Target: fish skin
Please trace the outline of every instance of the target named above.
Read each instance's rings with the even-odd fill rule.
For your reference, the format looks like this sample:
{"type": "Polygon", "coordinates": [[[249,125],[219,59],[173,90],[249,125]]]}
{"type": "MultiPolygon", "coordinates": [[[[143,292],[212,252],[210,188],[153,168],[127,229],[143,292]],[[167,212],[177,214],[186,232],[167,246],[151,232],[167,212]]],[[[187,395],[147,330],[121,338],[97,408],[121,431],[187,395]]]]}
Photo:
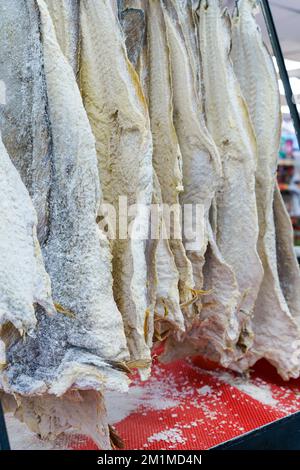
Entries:
{"type": "Polygon", "coordinates": [[[149,102],[148,96],[149,80],[149,69],[148,65],[149,61],[148,55],[147,32],[147,17],[149,5],[149,0],[117,0],[118,8],[118,16],[123,34],[125,37],[125,43],[127,50],[128,57],[137,72],[146,102],[149,102]],[[135,25],[135,29],[139,29],[134,33],[137,38],[136,42],[130,31],[133,29],[128,27],[126,17],[129,12],[135,12],[135,16],[138,14],[143,17],[143,21],[139,21],[138,25],[135,25]]]}
{"type": "Polygon", "coordinates": [[[258,359],[265,357],[274,365],[283,378],[296,377],[300,372],[300,361],[298,367],[290,362],[290,358],[294,350],[293,342],[300,340],[300,330],[292,317],[280,286],[277,264],[276,247],[276,237],[274,221],[273,205],[279,144],[281,131],[280,97],[278,87],[277,76],[272,59],[263,43],[262,36],[254,17],[254,10],[256,6],[252,0],[241,0],[232,20],[232,44],[231,55],[235,72],[247,103],[256,134],[258,147],[258,159],[256,175],[256,193],[260,230],[258,242],[258,250],[264,269],[264,276],[256,302],[253,319],[254,343],[250,350],[237,366],[244,369],[253,365],[258,359]]]}
{"type": "Polygon", "coordinates": [[[188,36],[183,34],[180,21],[180,16],[176,16],[176,8],[169,13],[169,9],[164,8],[167,35],[171,61],[171,70],[173,90],[174,122],[178,137],[183,158],[183,175],[184,191],[180,196],[181,204],[201,205],[204,209],[203,220],[203,236],[197,242],[198,246],[190,247],[185,239],[187,253],[194,267],[195,290],[205,289],[214,291],[209,296],[205,296],[196,303],[197,309],[195,316],[186,320],[189,325],[187,335],[182,335],[178,344],[176,338],[170,338],[162,360],[169,360],[191,354],[202,354],[211,359],[220,361],[223,365],[227,365],[232,359],[234,350],[239,337],[241,327],[237,311],[239,293],[234,273],[222,257],[216,244],[209,220],[210,207],[221,179],[222,171],[220,157],[216,147],[206,127],[204,118],[201,114],[201,97],[194,82],[195,77],[187,44],[188,36]],[[226,284],[225,290],[222,285],[222,281],[226,284]]]}
{"type": "Polygon", "coordinates": [[[122,29],[123,29],[125,37],[125,42],[128,58],[136,70],[139,63],[141,52],[144,46],[146,32],[145,13],[143,9],[139,8],[127,8],[120,11],[120,15],[119,17],[122,29]]]}
{"type": "MultiPolygon", "coordinates": [[[[45,3],[38,0],[41,17],[42,40],[53,145],[53,176],[51,194],[50,214],[51,220],[48,241],[43,250],[47,269],[52,279],[53,293],[56,303],[74,314],[70,317],[58,314],[50,320],[37,311],[38,322],[34,336],[11,343],[7,351],[7,366],[0,376],[0,388],[7,394],[18,396],[18,412],[29,426],[36,426],[48,438],[56,437],[71,426],[79,426],[98,443],[108,431],[97,425],[93,427],[88,418],[102,400],[101,395],[105,387],[127,392],[129,380],[125,374],[113,368],[110,361],[125,361],[129,358],[121,315],[113,299],[109,243],[105,235],[99,228],[96,222],[101,193],[99,184],[95,143],[73,71],[63,54],[57,42],[53,25],[45,3]],[[84,401],[94,391],[98,392],[98,398],[93,404],[86,400],[73,412],[68,403],[70,389],[81,391],[84,401]],[[84,413],[88,414],[86,420],[81,419],[84,413]]],[[[98,417],[105,423],[102,410],[98,417]]]]}
{"type": "Polygon", "coordinates": [[[2,0],[0,4],[0,42],[2,46],[0,61],[0,79],[6,84],[6,104],[0,104],[0,125],[3,142],[11,158],[31,196],[38,218],[37,230],[39,242],[43,245],[47,239],[49,226],[49,205],[51,170],[51,141],[49,133],[49,123],[47,115],[47,101],[46,88],[43,70],[43,61],[40,41],[39,18],[39,13],[34,0],[23,1],[17,0],[2,0]]]}
{"type": "MultiPolygon", "coordinates": [[[[181,204],[200,204],[204,207],[205,217],[209,209],[214,192],[217,187],[221,174],[220,158],[212,140],[206,128],[204,121],[199,112],[200,104],[194,85],[194,78],[185,41],[180,26],[174,21],[169,13],[164,8],[168,44],[170,55],[170,64],[173,92],[173,115],[175,130],[177,134],[182,155],[183,187],[180,197],[181,204]],[[184,82],[186,86],[183,88],[184,82]]],[[[189,249],[188,256],[198,258],[193,262],[196,289],[200,289],[203,283],[202,270],[207,243],[207,235],[205,228],[201,247],[194,251],[189,249]]]]}
{"type": "MultiPolygon", "coordinates": [[[[127,196],[129,205],[142,203],[146,209],[150,207],[152,196],[152,141],[147,108],[138,77],[132,65],[128,60],[121,32],[110,2],[93,0],[91,1],[81,1],[80,24],[81,30],[81,44],[80,85],[84,102],[96,140],[100,178],[105,202],[111,204],[118,210],[119,196],[127,196]]],[[[144,240],[138,239],[122,240],[118,238],[112,241],[114,289],[115,299],[122,314],[129,348],[132,359],[150,359],[151,336],[145,342],[144,331],[144,322],[148,307],[146,251],[146,244],[144,240]]],[[[147,232],[149,212],[139,210],[137,214],[129,217],[129,222],[133,229],[140,227],[147,232]]],[[[153,323],[153,318],[149,318],[150,324],[153,323]]]]}
{"type": "MultiPolygon", "coordinates": [[[[199,30],[200,44],[205,93],[205,109],[208,128],[216,144],[221,156],[223,171],[223,178],[222,185],[217,194],[217,229],[216,240],[219,248],[226,261],[234,269],[241,295],[240,313],[244,315],[244,330],[248,339],[252,338],[251,323],[255,303],[262,280],[263,274],[262,265],[257,252],[257,244],[259,231],[255,192],[255,176],[257,157],[257,147],[254,133],[247,108],[238,83],[229,57],[230,45],[230,21],[227,11],[222,12],[218,0],[210,0],[201,3],[198,11],[199,17],[199,30]],[[222,86],[220,86],[219,77],[222,77],[222,86]]],[[[251,342],[247,342],[246,347],[250,346],[251,342]]]]}
{"type": "Polygon", "coordinates": [[[79,27],[79,0],[45,0],[55,28],[57,40],[60,47],[63,53],[71,65],[74,71],[76,78],[79,72],[79,57],[80,47],[79,40],[80,36],[79,27]]]}
{"type": "Polygon", "coordinates": [[[17,171],[12,163],[4,146],[0,135],[0,210],[1,216],[0,239],[0,339],[4,337],[1,328],[5,325],[13,325],[20,333],[33,334],[37,321],[35,313],[35,304],[41,306],[49,314],[56,314],[51,295],[51,286],[49,277],[46,272],[36,232],[37,224],[37,217],[30,197],[17,171]]]}

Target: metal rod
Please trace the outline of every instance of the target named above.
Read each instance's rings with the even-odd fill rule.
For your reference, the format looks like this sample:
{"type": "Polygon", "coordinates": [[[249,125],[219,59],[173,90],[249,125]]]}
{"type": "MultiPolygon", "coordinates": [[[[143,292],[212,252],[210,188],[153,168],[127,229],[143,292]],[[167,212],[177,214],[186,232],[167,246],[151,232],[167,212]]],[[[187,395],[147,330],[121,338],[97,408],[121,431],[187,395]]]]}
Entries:
{"type": "Polygon", "coordinates": [[[10,450],[10,447],[8,435],[5,421],[4,416],[4,414],[1,402],[0,400],[0,450],[10,450]]]}
{"type": "Polygon", "coordinates": [[[300,119],[294,95],[291,87],[288,73],[286,67],[282,51],[275,24],[268,0],[259,0],[262,8],[262,10],[270,39],[275,57],[278,65],[280,75],[285,91],[286,99],[289,107],[295,130],[298,142],[300,149],[300,119]]]}

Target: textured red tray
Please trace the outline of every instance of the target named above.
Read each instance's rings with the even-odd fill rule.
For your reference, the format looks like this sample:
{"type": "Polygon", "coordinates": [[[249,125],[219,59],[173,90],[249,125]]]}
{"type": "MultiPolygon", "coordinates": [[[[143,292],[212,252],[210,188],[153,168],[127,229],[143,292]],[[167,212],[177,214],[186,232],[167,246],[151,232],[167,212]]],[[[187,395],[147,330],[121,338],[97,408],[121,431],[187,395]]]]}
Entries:
{"type": "MultiPolygon", "coordinates": [[[[271,366],[263,360],[256,365],[250,380],[244,380],[232,373],[218,368],[200,359],[194,360],[178,361],[168,365],[154,364],[152,377],[142,384],[137,377],[133,382],[133,395],[139,395],[139,400],[134,404],[132,412],[119,422],[115,423],[115,427],[124,440],[126,449],[156,450],[161,449],[193,449],[204,450],[234,438],[300,410],[300,380],[282,381],[271,366]]],[[[79,436],[72,441],[72,449],[96,449],[94,443],[79,436]]],[[[116,406],[121,406],[116,398],[116,406]]]]}

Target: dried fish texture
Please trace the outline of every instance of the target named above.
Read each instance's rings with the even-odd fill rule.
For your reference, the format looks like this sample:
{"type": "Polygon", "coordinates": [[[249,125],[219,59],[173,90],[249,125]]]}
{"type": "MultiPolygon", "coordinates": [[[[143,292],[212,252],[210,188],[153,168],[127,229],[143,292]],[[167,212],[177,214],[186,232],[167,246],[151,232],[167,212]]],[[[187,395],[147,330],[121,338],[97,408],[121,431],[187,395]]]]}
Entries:
{"type": "MultiPolygon", "coordinates": [[[[164,9],[168,45],[170,53],[170,66],[173,91],[172,95],[175,132],[177,132],[182,158],[181,164],[183,175],[183,190],[180,196],[181,205],[192,204],[194,210],[197,204],[206,205],[204,211],[208,211],[220,174],[221,168],[218,154],[207,131],[203,120],[201,125],[201,116],[199,116],[198,97],[194,85],[194,78],[184,38],[179,23],[164,9]],[[203,165],[209,165],[208,171],[205,170],[203,165]],[[208,150],[211,144],[212,158],[208,150]],[[196,175],[195,173],[197,162],[199,167],[196,175]]],[[[201,289],[203,284],[202,271],[207,243],[207,232],[199,242],[203,244],[195,250],[189,250],[189,255],[194,269],[195,289],[201,289]],[[193,260],[193,252],[198,259],[193,260]]],[[[193,218],[191,226],[195,227],[195,222],[193,218]]],[[[205,215],[201,223],[205,225],[205,215]]]]}
{"type": "Polygon", "coordinates": [[[274,216],[276,236],[276,244],[277,262],[280,285],[289,308],[291,314],[297,323],[300,326],[300,312],[299,289],[300,277],[299,266],[294,249],[293,230],[290,217],[285,206],[280,190],[276,183],[274,198],[274,216]]]}
{"type": "Polygon", "coordinates": [[[45,394],[39,397],[16,397],[2,395],[1,399],[6,412],[14,413],[17,418],[28,426],[30,430],[38,435],[44,440],[55,441],[58,435],[71,430],[86,436],[92,436],[100,449],[110,449],[111,445],[109,435],[109,429],[104,399],[100,393],[92,390],[74,391],[67,392],[63,398],[45,394]]]}
{"type": "Polygon", "coordinates": [[[205,108],[208,128],[217,146],[221,156],[223,171],[223,178],[222,185],[217,194],[217,231],[216,238],[217,244],[226,261],[234,269],[241,295],[240,312],[244,319],[242,341],[246,343],[242,349],[246,349],[251,341],[251,319],[253,315],[254,307],[263,277],[263,270],[257,251],[257,244],[259,231],[255,192],[255,177],[257,154],[256,142],[248,111],[238,83],[229,57],[230,45],[230,34],[229,19],[227,11],[222,12],[218,0],[210,0],[201,2],[199,12],[199,29],[202,69],[205,92],[205,108]]]}
{"type": "Polygon", "coordinates": [[[137,70],[141,54],[141,53],[145,43],[146,33],[146,25],[144,5],[144,0],[133,0],[125,1],[119,1],[119,18],[125,38],[125,43],[128,57],[130,61],[137,70]]]}
{"type": "Polygon", "coordinates": [[[233,360],[240,355],[244,344],[247,340],[246,334],[242,329],[241,320],[238,314],[239,308],[239,292],[235,276],[230,267],[225,262],[221,255],[215,242],[211,227],[208,227],[209,233],[209,243],[205,255],[205,263],[203,269],[203,290],[208,291],[203,300],[200,312],[188,330],[187,334],[179,338],[174,335],[167,340],[165,351],[161,357],[162,362],[168,362],[172,360],[188,356],[197,355],[201,355],[212,361],[217,362],[225,367],[229,367],[233,360]]]}
{"type": "Polygon", "coordinates": [[[194,286],[192,266],[186,255],[182,240],[181,213],[179,202],[179,194],[183,191],[182,176],[182,158],[173,121],[172,94],[172,87],[169,64],[169,55],[165,32],[164,20],[159,0],[149,3],[147,28],[149,55],[149,109],[153,142],[153,165],[159,181],[164,209],[165,224],[169,232],[169,242],[179,274],[179,284],[180,298],[182,303],[186,302],[192,298],[191,292],[194,286]],[[173,216],[170,211],[174,211],[173,216]]]}
{"type": "Polygon", "coordinates": [[[149,318],[147,284],[146,242],[149,224],[149,210],[152,198],[152,141],[147,108],[138,77],[127,56],[121,32],[110,2],[106,1],[92,0],[80,2],[81,52],[80,85],[85,105],[96,140],[100,178],[105,202],[113,205],[119,218],[119,197],[126,197],[129,206],[128,219],[131,229],[131,236],[112,240],[114,293],[117,304],[122,314],[129,348],[132,359],[150,360],[151,335],[145,340],[144,327],[146,317],[150,328],[154,318],[149,318]],[[137,210],[132,213],[133,204],[137,210]]]}
{"type": "Polygon", "coordinates": [[[51,173],[51,151],[47,113],[47,105],[46,88],[43,70],[43,60],[40,40],[39,21],[39,14],[35,0],[22,1],[16,0],[2,0],[0,4],[0,40],[1,46],[0,69],[0,79],[6,84],[6,104],[0,104],[0,125],[3,142],[11,158],[31,196],[38,216],[38,223],[37,232],[40,243],[44,244],[48,236],[49,218],[49,197],[51,173]]]}
{"type": "Polygon", "coordinates": [[[200,58],[200,50],[198,30],[198,17],[196,12],[199,2],[195,2],[192,0],[162,0],[162,3],[168,11],[171,17],[180,24],[180,26],[186,47],[193,73],[193,77],[197,91],[197,92],[201,94],[201,81],[200,58]]]}
{"type": "Polygon", "coordinates": [[[35,306],[39,305],[49,314],[55,314],[56,312],[52,301],[50,280],[46,272],[36,233],[37,217],[30,197],[17,171],[11,161],[4,146],[0,134],[0,211],[1,215],[0,238],[0,339],[4,340],[5,329],[13,325],[22,337],[24,333],[32,335],[37,322],[35,314],[35,306]]]}
{"type": "MultiPolygon", "coordinates": [[[[170,248],[169,241],[167,237],[167,231],[165,225],[163,213],[156,214],[157,220],[157,228],[155,248],[153,254],[155,262],[154,266],[155,270],[155,329],[156,339],[160,339],[169,334],[172,329],[183,331],[185,330],[185,324],[183,315],[180,306],[180,299],[178,286],[179,284],[179,274],[175,262],[173,254],[170,248]]],[[[162,196],[159,181],[154,171],[154,181],[153,202],[158,208],[162,206],[162,196]]]]}
{"type": "MultiPolygon", "coordinates": [[[[300,369],[300,361],[298,366],[291,362],[291,356],[294,351],[293,342],[300,340],[300,331],[292,317],[280,286],[277,264],[273,203],[281,125],[280,99],[276,72],[272,60],[263,42],[261,33],[255,20],[253,9],[257,6],[253,0],[241,0],[234,14],[232,24],[232,46],[231,55],[236,75],[247,103],[256,134],[258,149],[258,159],[256,175],[256,193],[260,230],[258,242],[258,250],[264,269],[264,276],[256,302],[253,321],[254,342],[249,352],[237,367],[243,369],[252,365],[263,356],[270,361],[284,378],[298,377],[300,369]]],[[[292,297],[299,295],[295,291],[292,297]]]]}
{"type": "Polygon", "coordinates": [[[41,0],[39,1],[42,17],[42,25],[45,68],[53,146],[54,183],[51,191],[52,215],[49,239],[45,248],[45,255],[47,259],[47,269],[52,279],[54,295],[57,302],[76,314],[76,321],[82,329],[81,340],[77,331],[74,340],[69,336],[69,343],[92,350],[97,350],[101,356],[112,359],[123,358],[126,350],[121,316],[115,305],[112,294],[111,267],[111,257],[107,238],[97,225],[96,220],[101,195],[97,173],[97,160],[94,139],[75,79],[71,69],[60,51],[49,15],[41,0]],[[60,80],[64,73],[64,82],[60,80]]]}
{"type": "MultiPolygon", "coordinates": [[[[180,306],[179,289],[178,291],[179,276],[173,254],[170,248],[169,239],[163,215],[163,198],[160,183],[154,167],[153,172],[153,196],[152,203],[156,210],[152,213],[156,220],[152,220],[151,236],[147,244],[147,253],[149,296],[152,300],[150,309],[154,314],[154,333],[155,339],[160,341],[168,335],[171,329],[184,330],[184,321],[180,306]]],[[[127,0],[119,2],[121,23],[126,39],[126,46],[129,59],[135,67],[139,75],[140,81],[148,75],[147,83],[144,83],[145,93],[149,100],[150,76],[149,78],[150,46],[145,35],[149,18],[149,4],[147,0],[127,0]],[[143,23],[139,22],[134,24],[134,31],[133,29],[132,17],[137,11],[142,12],[138,14],[144,19],[143,23]],[[136,39],[145,36],[142,43],[136,39]],[[145,45],[147,41],[147,52],[145,45]]],[[[153,134],[154,140],[154,153],[157,152],[155,139],[156,135],[153,134]]],[[[171,175],[176,171],[171,165],[171,175]]],[[[147,336],[151,333],[146,325],[147,336]]],[[[157,172],[161,171],[158,164],[157,172]]]]}
{"type": "Polygon", "coordinates": [[[238,321],[237,310],[237,305],[239,294],[234,274],[222,257],[216,245],[209,221],[209,213],[213,198],[220,182],[222,172],[220,157],[216,147],[206,127],[204,119],[201,113],[201,96],[197,94],[192,67],[184,34],[182,32],[179,19],[174,16],[174,10],[170,13],[164,8],[168,44],[170,52],[173,92],[174,122],[178,137],[183,158],[183,175],[184,191],[180,198],[182,205],[191,205],[193,209],[193,219],[190,225],[200,230],[195,240],[185,240],[187,253],[192,263],[195,282],[195,292],[205,289],[214,291],[197,302],[197,316],[191,319],[187,336],[182,338],[182,344],[175,345],[174,341],[170,340],[168,349],[165,354],[165,358],[187,354],[188,350],[219,361],[225,366],[231,360],[235,346],[239,339],[241,326],[238,321]],[[197,222],[195,218],[195,209],[199,206],[203,211],[201,220],[197,222]]]}
{"type": "Polygon", "coordinates": [[[45,0],[54,25],[58,43],[63,53],[71,65],[76,76],[78,75],[79,59],[79,39],[80,35],[79,30],[79,0],[45,0]]]}
{"type": "MultiPolygon", "coordinates": [[[[9,366],[2,373],[0,386],[4,391],[18,396],[18,406],[27,417],[27,408],[36,402],[35,413],[28,413],[28,421],[35,417],[38,424],[45,410],[40,411],[41,399],[35,396],[43,396],[54,405],[42,421],[43,435],[50,437],[65,431],[66,426],[72,426],[70,416],[52,415],[65,406],[60,401],[69,400],[65,394],[71,389],[101,391],[105,388],[127,391],[128,377],[114,366],[114,362],[121,362],[128,359],[128,354],[121,316],[114,301],[112,292],[111,257],[107,238],[99,229],[96,220],[100,198],[100,194],[95,143],[73,71],[63,54],[57,42],[53,25],[45,3],[38,0],[41,17],[42,40],[53,146],[53,174],[50,209],[51,219],[48,242],[43,251],[47,269],[51,278],[55,303],[59,313],[51,320],[38,313],[38,326],[33,337],[28,337],[25,342],[12,336],[7,351],[7,362],[9,366]],[[54,417],[57,428],[53,429],[54,417]]],[[[101,442],[101,433],[90,435],[96,442],[101,442]]],[[[82,407],[89,407],[86,402],[82,407]]]]}

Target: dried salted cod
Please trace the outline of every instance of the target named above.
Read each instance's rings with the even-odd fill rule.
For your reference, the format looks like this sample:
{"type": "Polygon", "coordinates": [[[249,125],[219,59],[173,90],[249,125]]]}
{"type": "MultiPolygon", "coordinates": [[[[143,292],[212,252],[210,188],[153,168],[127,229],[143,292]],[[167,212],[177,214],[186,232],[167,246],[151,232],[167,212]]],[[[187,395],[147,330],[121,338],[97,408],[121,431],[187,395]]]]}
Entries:
{"type": "MultiPolygon", "coordinates": [[[[11,161],[4,146],[0,134],[0,210],[1,216],[0,241],[0,339],[4,339],[5,331],[12,325],[21,333],[32,334],[37,322],[35,314],[35,305],[40,305],[49,313],[56,313],[52,302],[50,280],[45,270],[41,252],[36,233],[37,217],[27,190],[22,182],[18,173],[11,161]]],[[[5,357],[2,358],[5,363],[5,357]]]]}
{"type": "MultiPolygon", "coordinates": [[[[83,0],[80,4],[81,49],[80,80],[84,102],[96,140],[100,176],[105,202],[114,206],[118,217],[126,215],[119,210],[120,197],[126,198],[125,206],[129,205],[128,218],[132,233],[127,236],[127,227],[117,224],[117,231],[126,229],[123,237],[118,232],[116,239],[112,240],[114,291],[115,298],[123,317],[128,345],[133,360],[150,360],[151,334],[145,339],[144,325],[147,318],[148,329],[153,331],[153,319],[148,310],[146,247],[148,232],[149,209],[152,197],[152,141],[146,103],[141,88],[138,77],[132,65],[128,60],[120,29],[109,1],[83,0]]],[[[113,222],[109,217],[108,221],[111,226],[113,222]]]]}
{"type": "Polygon", "coordinates": [[[201,93],[201,81],[200,58],[200,50],[198,30],[198,17],[196,11],[199,1],[195,2],[192,0],[162,0],[162,3],[166,8],[173,19],[179,21],[182,34],[186,47],[193,73],[194,85],[196,88],[198,93],[201,93]]]}
{"type": "Polygon", "coordinates": [[[180,298],[178,286],[179,284],[179,274],[175,262],[173,254],[170,248],[167,230],[165,224],[163,210],[159,210],[162,206],[162,196],[159,181],[154,171],[154,180],[153,203],[158,209],[158,213],[153,212],[156,218],[157,230],[154,234],[156,239],[153,252],[154,259],[155,285],[155,331],[156,339],[162,340],[172,329],[182,331],[186,330],[183,316],[180,306],[180,298]]]}
{"type": "Polygon", "coordinates": [[[75,75],[78,73],[79,60],[79,0],[45,0],[55,28],[58,43],[63,53],[73,68],[75,75]]]}
{"type": "Polygon", "coordinates": [[[274,213],[276,236],[276,242],[277,264],[281,288],[293,318],[300,324],[300,308],[299,291],[300,275],[299,266],[294,249],[293,230],[290,217],[286,208],[277,184],[276,183],[274,198],[274,213]]]}
{"type": "Polygon", "coordinates": [[[169,234],[169,242],[179,274],[179,283],[180,299],[183,304],[192,298],[191,292],[194,286],[192,266],[186,255],[185,249],[182,242],[181,213],[181,208],[179,204],[179,194],[183,191],[182,178],[182,159],[175,129],[173,123],[172,94],[169,64],[169,53],[166,40],[164,20],[159,0],[150,2],[147,16],[148,21],[149,73],[149,108],[153,141],[153,165],[159,180],[164,208],[165,223],[169,234]]]}
{"type": "MultiPolygon", "coordinates": [[[[256,176],[256,193],[260,231],[258,243],[258,250],[264,269],[264,278],[256,302],[253,321],[254,343],[250,351],[237,367],[243,369],[254,364],[261,357],[267,358],[284,378],[295,377],[299,374],[300,364],[296,365],[291,363],[291,355],[295,350],[295,341],[300,340],[300,331],[291,315],[280,286],[277,265],[273,204],[279,143],[281,130],[280,99],[276,72],[271,57],[263,43],[262,36],[254,17],[253,10],[257,3],[252,0],[241,0],[233,18],[232,27],[232,49],[231,54],[236,75],[247,103],[256,134],[258,146],[258,162],[256,176]]],[[[292,296],[300,296],[295,291],[292,296]]]]}
{"type": "Polygon", "coordinates": [[[201,106],[200,99],[195,87],[193,68],[190,61],[186,39],[182,32],[179,21],[174,14],[174,10],[170,13],[164,9],[168,42],[170,51],[172,79],[173,87],[174,121],[183,157],[183,173],[184,191],[181,196],[181,205],[192,205],[193,213],[192,220],[187,221],[193,230],[197,229],[196,238],[185,239],[187,252],[193,266],[195,285],[195,290],[208,289],[214,289],[211,293],[203,298],[203,302],[197,302],[199,314],[193,321],[187,336],[178,345],[171,339],[164,357],[168,359],[172,357],[198,353],[227,365],[233,356],[234,348],[239,339],[241,327],[237,312],[237,305],[239,294],[234,274],[231,269],[224,261],[215,243],[209,221],[209,211],[216,189],[220,183],[221,173],[221,164],[218,152],[210,136],[201,113],[201,106]]]}
{"type": "MultiPolygon", "coordinates": [[[[54,182],[51,193],[52,201],[52,215],[49,239],[45,248],[45,254],[47,258],[47,268],[52,280],[54,294],[60,304],[75,313],[78,323],[82,328],[82,339],[77,338],[73,344],[93,350],[96,338],[100,345],[96,348],[105,358],[116,358],[127,353],[122,328],[122,320],[112,297],[111,280],[111,263],[108,240],[96,223],[96,217],[101,197],[97,172],[97,163],[94,138],[81,99],[79,91],[70,67],[60,51],[49,15],[42,0],[39,3],[42,15],[42,25],[45,69],[53,145],[54,182]],[[112,331],[112,336],[103,333],[107,329],[112,331]],[[64,72],[64,82],[60,80],[64,72]],[[111,341],[114,336],[115,341],[111,341]]],[[[73,343],[69,336],[69,343],[73,343]]]]}
{"type": "MultiPolygon", "coordinates": [[[[92,407],[102,407],[101,391],[105,388],[127,390],[128,380],[124,373],[113,367],[113,362],[127,360],[128,354],[121,316],[113,300],[111,270],[111,260],[108,240],[96,224],[96,220],[100,196],[95,143],[76,82],[73,70],[60,50],[46,5],[42,0],[38,0],[41,16],[42,39],[53,146],[53,178],[51,186],[50,223],[49,238],[43,250],[47,269],[51,277],[54,299],[61,313],[51,320],[40,315],[35,338],[28,338],[25,342],[9,338],[7,361],[9,365],[1,377],[1,388],[7,393],[12,393],[17,397],[19,414],[28,418],[30,427],[34,427],[33,419],[42,436],[50,438],[72,427],[78,427],[78,413],[84,414],[88,405],[85,401],[76,404],[76,412],[70,416],[69,396],[65,394],[72,389],[84,390],[81,394],[85,398],[87,390],[96,390],[98,403],[92,407]],[[51,409],[45,413],[45,407],[38,396],[43,396],[43,400],[51,405],[51,409]],[[64,400],[68,411],[63,416],[64,400]]],[[[81,429],[91,428],[91,436],[99,445],[103,444],[102,427],[96,429],[87,414],[81,429]]]]}
{"type": "Polygon", "coordinates": [[[229,18],[226,9],[222,14],[219,4],[219,0],[207,0],[207,2],[201,2],[199,12],[199,28],[200,44],[205,94],[205,108],[208,128],[211,133],[221,155],[223,171],[223,178],[222,185],[217,195],[217,224],[216,231],[217,244],[225,259],[234,270],[242,297],[240,311],[244,316],[244,334],[250,341],[246,343],[245,348],[251,343],[251,319],[263,276],[263,270],[257,251],[257,245],[259,229],[255,193],[255,176],[257,153],[256,141],[247,108],[229,58],[230,38],[229,18]]]}
{"type": "MultiPolygon", "coordinates": [[[[155,339],[161,340],[169,334],[170,329],[184,330],[184,321],[180,306],[179,289],[178,291],[179,275],[169,243],[168,231],[165,223],[163,211],[163,200],[161,188],[155,169],[153,169],[153,206],[151,232],[147,245],[148,282],[151,299],[153,296],[152,307],[155,313],[155,329],[154,333],[155,339]]],[[[119,2],[121,24],[124,32],[126,45],[129,58],[139,74],[140,80],[148,75],[150,45],[145,47],[147,23],[149,19],[148,0],[126,0],[119,2]],[[139,18],[138,23],[134,22],[135,17],[139,18]]],[[[161,144],[157,140],[158,136],[154,133],[154,159],[158,165],[158,156],[161,156],[161,144]]],[[[178,165],[172,159],[171,165],[170,182],[172,174],[180,171],[178,165]]],[[[148,76],[147,83],[144,83],[145,93],[151,99],[149,91],[151,84],[148,76]]],[[[170,115],[165,128],[170,124],[170,115]]],[[[156,171],[162,171],[159,166],[156,171]]],[[[159,76],[161,72],[159,68],[159,76]]]]}
{"type": "Polygon", "coordinates": [[[44,78],[39,26],[39,14],[35,0],[22,1],[18,0],[1,0],[0,5],[0,41],[1,45],[0,68],[0,79],[6,84],[6,96],[5,103],[0,105],[0,125],[3,141],[12,160],[29,192],[38,216],[38,224],[37,228],[38,238],[42,245],[48,237],[49,198],[51,171],[51,153],[49,137],[49,124],[46,111],[47,103],[45,82],[44,78]]]}

